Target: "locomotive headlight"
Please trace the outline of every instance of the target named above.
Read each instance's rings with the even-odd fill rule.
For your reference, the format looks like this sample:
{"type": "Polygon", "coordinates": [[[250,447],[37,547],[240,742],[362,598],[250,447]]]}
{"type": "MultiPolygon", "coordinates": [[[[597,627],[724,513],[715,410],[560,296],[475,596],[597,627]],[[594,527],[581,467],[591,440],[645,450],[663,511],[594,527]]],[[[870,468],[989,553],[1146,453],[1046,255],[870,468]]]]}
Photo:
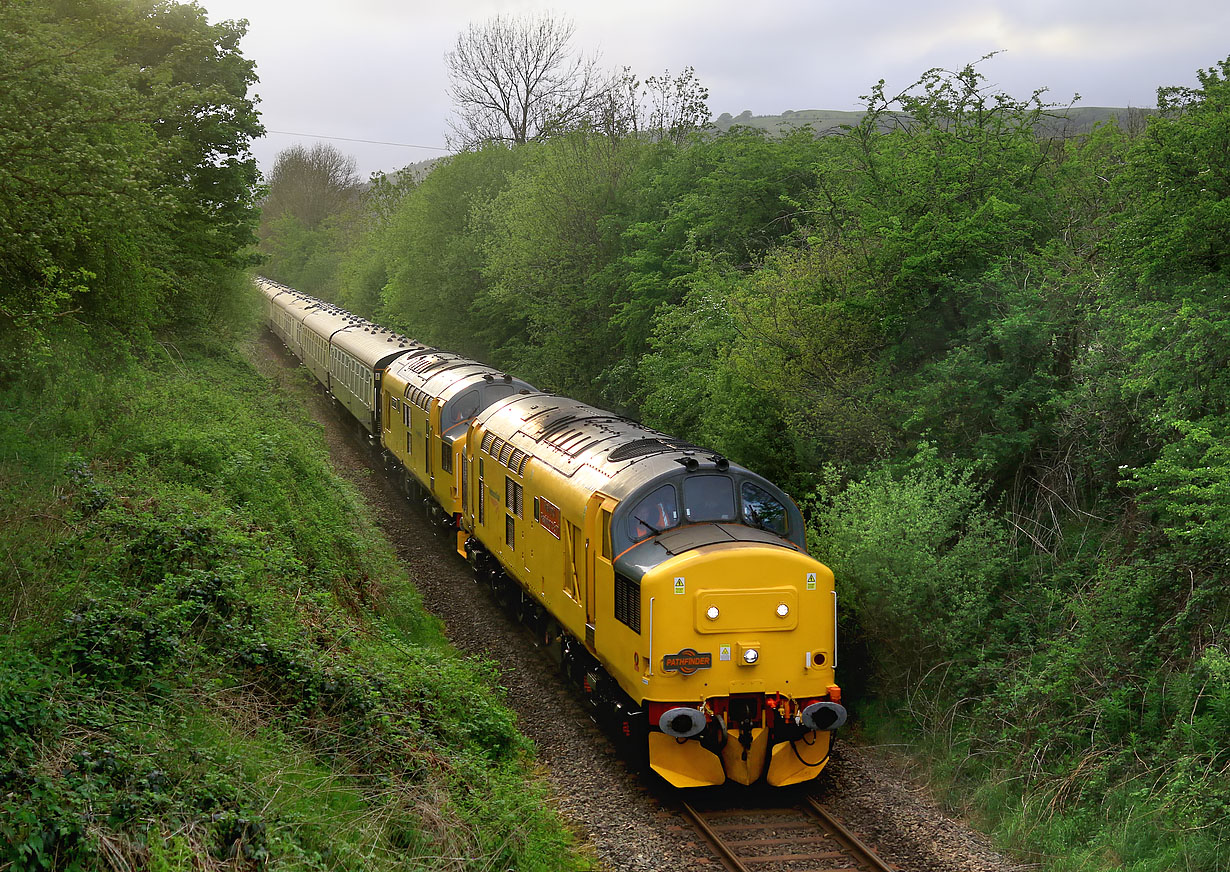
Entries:
{"type": "Polygon", "coordinates": [[[786,618],[790,612],[789,606],[785,603],[780,603],[775,610],[779,618],[786,618]]]}
{"type": "Polygon", "coordinates": [[[719,616],[719,610],[717,606],[711,605],[706,612],[707,618],[712,621],[713,620],[717,620],[719,616]]]}
{"type": "Polygon", "coordinates": [[[748,648],[743,653],[743,660],[748,665],[754,665],[758,660],[758,651],[753,648],[748,648]]]}

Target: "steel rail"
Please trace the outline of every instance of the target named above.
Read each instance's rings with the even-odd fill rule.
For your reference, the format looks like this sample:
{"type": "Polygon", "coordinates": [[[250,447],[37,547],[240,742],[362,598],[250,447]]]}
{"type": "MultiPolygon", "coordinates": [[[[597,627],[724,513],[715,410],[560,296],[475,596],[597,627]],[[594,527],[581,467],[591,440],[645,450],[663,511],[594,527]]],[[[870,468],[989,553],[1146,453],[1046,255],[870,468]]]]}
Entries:
{"type": "MultiPolygon", "coordinates": [[[[774,808],[728,808],[710,812],[708,816],[686,801],[681,801],[681,811],[709,845],[728,872],[752,872],[752,866],[763,870],[766,864],[793,864],[803,861],[821,861],[842,860],[854,863],[850,872],[898,872],[895,868],[882,860],[860,839],[811,797],[806,797],[802,803],[774,808]],[[758,816],[765,817],[801,815],[802,821],[809,821],[822,832],[823,836],[799,836],[783,838],[726,839],[720,833],[725,830],[741,831],[800,825],[766,823],[753,820],[758,816]],[[793,849],[793,853],[748,855],[741,857],[735,850],[740,847],[793,849]],[[714,824],[707,819],[714,814],[723,817],[751,817],[753,821],[745,823],[714,824]],[[831,849],[810,853],[800,852],[805,847],[827,842],[831,849]]],[[[827,866],[833,872],[841,871],[827,866]]]]}
{"type": "Polygon", "coordinates": [[[723,864],[729,872],[751,872],[726,845],[703,817],[690,803],[683,801],[682,806],[685,815],[694,825],[719,857],[723,864]]]}
{"type": "Polygon", "coordinates": [[[829,829],[834,838],[847,852],[852,854],[858,863],[869,872],[896,872],[895,868],[884,861],[868,846],[832,815],[813,797],[807,796],[805,800],[806,807],[812,813],[829,829]]]}

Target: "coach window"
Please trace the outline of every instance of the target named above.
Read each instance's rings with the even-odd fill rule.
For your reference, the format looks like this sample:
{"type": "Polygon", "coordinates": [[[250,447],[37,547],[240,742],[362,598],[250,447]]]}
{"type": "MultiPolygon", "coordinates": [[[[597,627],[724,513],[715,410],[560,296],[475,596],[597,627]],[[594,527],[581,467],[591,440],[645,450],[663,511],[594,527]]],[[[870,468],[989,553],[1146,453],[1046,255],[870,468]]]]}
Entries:
{"type": "Polygon", "coordinates": [[[784,537],[788,531],[788,518],[785,506],[767,491],[751,482],[744,482],[741,487],[742,512],[745,522],[750,526],[761,528],[784,537]]]}
{"type": "Polygon", "coordinates": [[[644,498],[634,507],[629,516],[630,536],[635,543],[678,525],[678,511],[674,486],[664,485],[654,491],[644,498]]]}
{"type": "Polygon", "coordinates": [[[733,482],[727,476],[721,475],[706,474],[688,476],[683,483],[686,520],[691,523],[706,521],[727,521],[736,519],[733,482]]]}

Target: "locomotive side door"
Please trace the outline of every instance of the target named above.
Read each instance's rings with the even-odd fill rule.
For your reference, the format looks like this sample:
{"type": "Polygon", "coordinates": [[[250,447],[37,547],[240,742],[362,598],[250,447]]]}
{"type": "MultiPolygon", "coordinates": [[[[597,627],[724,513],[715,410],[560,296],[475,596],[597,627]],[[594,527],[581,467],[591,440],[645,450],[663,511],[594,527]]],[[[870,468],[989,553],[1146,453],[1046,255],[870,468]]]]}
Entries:
{"type": "Polygon", "coordinates": [[[425,421],[424,438],[424,470],[428,483],[429,490],[434,491],[435,482],[434,469],[432,462],[432,436],[433,432],[432,417],[430,409],[433,404],[429,402],[429,410],[426,415],[425,421]]]}
{"type": "Polygon", "coordinates": [[[378,427],[379,439],[383,446],[388,444],[388,435],[391,431],[392,405],[392,396],[382,388],[382,373],[377,373],[376,392],[378,415],[378,427]]]}
{"type": "Polygon", "coordinates": [[[611,601],[613,605],[614,573],[612,559],[610,532],[610,520],[617,501],[601,493],[594,493],[587,502],[585,516],[585,550],[586,572],[585,587],[586,643],[589,649],[594,650],[599,598],[603,602],[611,601]]]}

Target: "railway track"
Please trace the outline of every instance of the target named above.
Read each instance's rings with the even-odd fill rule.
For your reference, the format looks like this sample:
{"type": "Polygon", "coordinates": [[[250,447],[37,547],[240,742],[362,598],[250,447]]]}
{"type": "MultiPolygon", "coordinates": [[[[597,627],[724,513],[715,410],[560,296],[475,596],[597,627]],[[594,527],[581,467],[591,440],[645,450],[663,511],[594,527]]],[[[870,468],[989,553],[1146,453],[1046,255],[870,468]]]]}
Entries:
{"type": "Polygon", "coordinates": [[[896,868],[886,863],[811,797],[802,797],[790,805],[734,808],[710,807],[683,801],[682,811],[713,849],[726,869],[732,872],[845,872],[852,869],[861,872],[897,872],[896,868]]]}

